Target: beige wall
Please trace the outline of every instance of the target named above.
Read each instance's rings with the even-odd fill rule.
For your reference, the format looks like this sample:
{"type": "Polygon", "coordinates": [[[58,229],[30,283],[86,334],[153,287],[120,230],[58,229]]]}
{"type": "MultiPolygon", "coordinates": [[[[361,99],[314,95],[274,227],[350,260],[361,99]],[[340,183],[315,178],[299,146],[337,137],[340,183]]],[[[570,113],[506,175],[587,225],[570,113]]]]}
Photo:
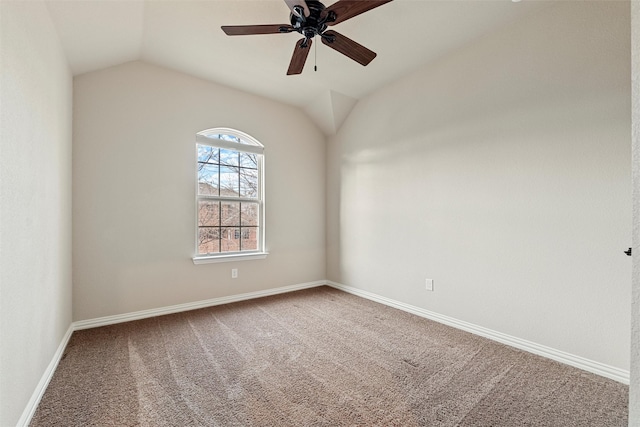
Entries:
{"type": "Polygon", "coordinates": [[[294,108],[269,100],[141,62],[133,62],[74,78],[73,206],[74,321],[167,306],[325,279],[324,185],[325,161],[324,137],[307,117],[294,108]],[[195,223],[195,133],[211,127],[231,127],[252,135],[265,146],[267,259],[206,265],[193,265],[195,223]],[[230,268],[239,268],[239,278],[231,279],[230,268]]]}
{"type": "Polygon", "coordinates": [[[621,252],[631,244],[630,95],[630,33],[629,2],[562,2],[510,27],[503,28],[374,93],[359,102],[335,138],[329,141],[327,182],[328,279],[348,285],[625,370],[629,370],[629,315],[631,259],[621,252]],[[425,278],[435,279],[435,292],[425,291],[425,278]]]}
{"type": "Polygon", "coordinates": [[[55,31],[44,4],[37,2],[15,2],[1,1],[0,9],[0,274],[0,426],[16,425],[71,323],[71,126],[72,78],[55,31]]]}
{"type": "Polygon", "coordinates": [[[633,256],[633,287],[632,310],[631,359],[630,411],[629,420],[629,425],[635,427],[640,426],[640,2],[635,1],[631,3],[632,29],[632,83],[633,145],[633,256]]]}

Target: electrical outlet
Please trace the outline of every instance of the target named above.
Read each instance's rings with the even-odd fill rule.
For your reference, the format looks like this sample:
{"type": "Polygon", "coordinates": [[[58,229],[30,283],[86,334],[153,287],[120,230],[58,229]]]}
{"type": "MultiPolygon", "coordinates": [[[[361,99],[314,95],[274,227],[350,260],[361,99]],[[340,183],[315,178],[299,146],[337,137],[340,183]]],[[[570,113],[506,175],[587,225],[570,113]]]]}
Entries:
{"type": "Polygon", "coordinates": [[[234,279],[238,277],[238,269],[235,268],[231,270],[231,279],[232,277],[234,279]]]}
{"type": "Polygon", "coordinates": [[[433,285],[433,279],[426,279],[426,290],[428,291],[432,291],[434,290],[433,285]]]}

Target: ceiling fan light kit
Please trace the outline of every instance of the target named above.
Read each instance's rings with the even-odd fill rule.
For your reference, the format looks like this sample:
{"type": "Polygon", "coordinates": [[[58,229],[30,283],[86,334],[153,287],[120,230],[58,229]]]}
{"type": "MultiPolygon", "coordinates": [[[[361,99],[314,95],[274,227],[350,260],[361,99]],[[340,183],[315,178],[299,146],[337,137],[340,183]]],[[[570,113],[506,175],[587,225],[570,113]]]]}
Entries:
{"type": "Polygon", "coordinates": [[[322,43],[339,52],[364,66],[368,65],[376,56],[376,53],[343,35],[333,30],[328,30],[328,26],[332,26],[389,2],[393,0],[340,0],[328,7],[316,0],[284,0],[291,11],[290,18],[290,24],[260,25],[221,26],[226,35],[247,35],[289,33],[296,31],[305,37],[297,41],[288,70],[286,75],[301,74],[312,44],[312,39],[318,35],[321,39],[322,43]]]}

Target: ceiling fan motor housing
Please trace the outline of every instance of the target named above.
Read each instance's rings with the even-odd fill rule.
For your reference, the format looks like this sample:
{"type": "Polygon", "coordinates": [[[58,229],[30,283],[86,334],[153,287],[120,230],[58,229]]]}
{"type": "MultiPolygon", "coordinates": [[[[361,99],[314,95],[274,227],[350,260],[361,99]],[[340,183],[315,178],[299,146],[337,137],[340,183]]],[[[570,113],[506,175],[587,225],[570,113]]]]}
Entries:
{"type": "Polygon", "coordinates": [[[331,22],[335,19],[335,15],[331,12],[328,14],[323,14],[325,7],[320,1],[314,0],[307,0],[306,2],[310,12],[309,16],[304,16],[304,14],[297,15],[291,12],[290,21],[295,30],[301,34],[307,39],[311,39],[317,35],[321,35],[327,28],[327,22],[331,22]]]}

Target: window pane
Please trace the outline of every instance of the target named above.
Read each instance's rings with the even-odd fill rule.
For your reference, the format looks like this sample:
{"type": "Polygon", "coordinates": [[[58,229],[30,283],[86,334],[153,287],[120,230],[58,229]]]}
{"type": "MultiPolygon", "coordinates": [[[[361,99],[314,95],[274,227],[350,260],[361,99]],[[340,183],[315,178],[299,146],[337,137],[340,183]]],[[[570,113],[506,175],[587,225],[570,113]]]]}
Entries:
{"type": "Polygon", "coordinates": [[[248,198],[258,198],[258,171],[254,169],[246,169],[242,168],[239,175],[240,177],[240,196],[248,198]]]}
{"type": "Polygon", "coordinates": [[[198,162],[209,163],[219,163],[219,149],[211,146],[197,144],[198,156],[198,162]]]}
{"type": "Polygon", "coordinates": [[[241,210],[241,224],[244,228],[244,226],[257,226],[259,219],[259,205],[256,203],[242,203],[241,210]]]}
{"type": "Polygon", "coordinates": [[[240,250],[240,231],[239,227],[229,227],[221,229],[221,252],[235,252],[240,250]]]}
{"type": "Polygon", "coordinates": [[[220,234],[220,229],[217,227],[203,227],[198,229],[198,253],[201,254],[215,253],[219,252],[220,242],[219,236],[220,234]]]}
{"type": "Polygon", "coordinates": [[[257,161],[258,156],[257,154],[247,153],[240,152],[240,166],[247,168],[257,169],[258,165],[258,159],[257,161]]]}
{"type": "Polygon", "coordinates": [[[202,200],[198,202],[198,226],[220,226],[220,220],[219,211],[220,203],[216,201],[202,201],[202,200]]]}
{"type": "Polygon", "coordinates": [[[240,226],[240,202],[221,202],[222,216],[222,226],[240,226]]]}
{"type": "Polygon", "coordinates": [[[258,250],[258,227],[249,227],[247,228],[243,227],[242,230],[241,251],[251,251],[258,250]]]}
{"type": "Polygon", "coordinates": [[[224,167],[221,166],[220,173],[220,195],[227,197],[237,197],[239,194],[239,177],[238,168],[224,167]]]}
{"type": "Polygon", "coordinates": [[[204,131],[198,132],[198,135],[202,135],[209,138],[225,140],[226,141],[235,142],[241,144],[259,146],[259,144],[255,142],[250,140],[246,140],[238,136],[220,133],[220,130],[215,130],[204,131]]]}
{"type": "Polygon", "coordinates": [[[236,142],[240,142],[240,138],[237,137],[232,135],[224,134],[220,134],[219,133],[218,138],[221,139],[228,141],[236,142]]]}
{"type": "Polygon", "coordinates": [[[218,179],[218,166],[216,165],[198,163],[198,193],[204,195],[218,195],[218,190],[219,186],[218,179]]]}
{"type": "Polygon", "coordinates": [[[239,152],[237,151],[228,150],[224,149],[220,149],[220,164],[228,166],[239,166],[239,152]]]}
{"type": "Polygon", "coordinates": [[[196,142],[198,183],[197,194],[197,233],[196,251],[198,255],[221,255],[225,253],[258,251],[265,244],[261,240],[262,224],[262,195],[261,168],[263,158],[261,154],[243,152],[241,144],[246,144],[258,147],[263,147],[258,142],[222,128],[200,131],[197,135],[209,138],[208,142],[196,142]]]}

